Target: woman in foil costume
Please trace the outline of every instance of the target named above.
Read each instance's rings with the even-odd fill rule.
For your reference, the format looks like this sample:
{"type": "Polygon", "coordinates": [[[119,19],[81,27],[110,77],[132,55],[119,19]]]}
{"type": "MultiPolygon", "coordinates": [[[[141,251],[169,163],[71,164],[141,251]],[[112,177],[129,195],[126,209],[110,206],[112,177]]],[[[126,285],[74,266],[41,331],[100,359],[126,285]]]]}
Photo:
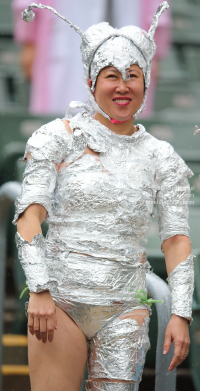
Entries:
{"type": "MultiPolygon", "coordinates": [[[[135,299],[138,289],[146,290],[145,277],[149,267],[145,249],[142,245],[149,229],[155,201],[157,205],[161,244],[165,257],[172,298],[172,316],[166,331],[164,354],[168,352],[172,341],[175,345],[175,354],[168,370],[172,370],[187,357],[189,344],[188,325],[192,320],[191,313],[193,285],[193,256],[190,250],[187,201],[190,195],[188,180],[192,173],[171,145],[148,134],[142,125],[134,126],[134,119],[144,107],[150,80],[151,63],[156,49],[154,35],[160,15],[169,7],[165,1],[157,10],[148,33],[135,26],[128,26],[118,30],[104,23],[93,26],[84,33],[61,15],[82,37],[81,49],[84,68],[85,82],[90,100],[90,105],[80,102],[72,102],[63,120],[57,119],[37,130],[28,141],[24,158],[27,162],[23,180],[21,196],[17,199],[14,222],[17,226],[16,242],[19,249],[19,257],[25,272],[30,292],[28,315],[29,364],[32,390],[79,390],[88,353],[88,373],[87,390],[113,390],[134,391],[138,390],[146,354],[149,347],[148,331],[149,307],[135,299]],[[40,224],[47,216],[49,228],[46,239],[42,236],[40,224]],[[71,117],[71,109],[83,107],[87,110],[71,117]]],[[[23,14],[24,21],[32,21],[34,17],[32,8],[48,8],[56,14],[52,8],[32,3],[23,14]]]]}

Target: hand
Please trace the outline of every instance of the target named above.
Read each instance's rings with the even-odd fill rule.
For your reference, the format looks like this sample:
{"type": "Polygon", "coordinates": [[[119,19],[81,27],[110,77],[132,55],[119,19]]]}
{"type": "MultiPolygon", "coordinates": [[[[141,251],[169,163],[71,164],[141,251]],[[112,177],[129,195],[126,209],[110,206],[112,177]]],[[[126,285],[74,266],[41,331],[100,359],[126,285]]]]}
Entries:
{"type": "Polygon", "coordinates": [[[33,335],[35,334],[36,338],[46,344],[48,338],[49,343],[53,341],[54,333],[54,329],[57,329],[56,308],[55,304],[49,291],[45,291],[40,293],[31,293],[29,302],[28,311],[28,326],[29,332],[33,335]]]}
{"type": "Polygon", "coordinates": [[[167,327],[165,337],[164,347],[163,354],[167,354],[169,352],[171,343],[172,341],[174,344],[174,356],[172,360],[168,369],[170,371],[171,371],[183,361],[185,360],[188,354],[189,350],[190,340],[188,328],[188,323],[187,319],[178,316],[173,314],[171,319],[167,327]]]}

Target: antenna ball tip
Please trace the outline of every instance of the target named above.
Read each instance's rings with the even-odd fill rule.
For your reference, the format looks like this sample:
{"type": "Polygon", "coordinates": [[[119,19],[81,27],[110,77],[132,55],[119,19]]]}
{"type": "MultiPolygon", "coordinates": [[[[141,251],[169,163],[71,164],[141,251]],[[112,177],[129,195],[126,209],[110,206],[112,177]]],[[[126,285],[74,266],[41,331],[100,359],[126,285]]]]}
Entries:
{"type": "Polygon", "coordinates": [[[22,11],[22,19],[26,22],[32,22],[34,20],[35,16],[34,11],[33,13],[32,9],[28,10],[30,9],[25,9],[23,13],[22,11]]]}

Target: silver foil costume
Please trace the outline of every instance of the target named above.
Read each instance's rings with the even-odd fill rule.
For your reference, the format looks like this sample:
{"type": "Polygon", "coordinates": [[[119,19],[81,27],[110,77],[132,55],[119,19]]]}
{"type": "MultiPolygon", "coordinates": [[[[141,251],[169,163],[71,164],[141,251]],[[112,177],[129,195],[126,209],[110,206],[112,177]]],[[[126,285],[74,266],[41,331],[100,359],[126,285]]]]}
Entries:
{"type": "MultiPolygon", "coordinates": [[[[89,371],[97,378],[102,378],[136,381],[140,381],[145,355],[149,345],[148,334],[148,318],[141,328],[134,319],[119,320],[119,315],[138,309],[147,309],[145,305],[138,306],[134,302],[134,296],[138,289],[145,289],[145,275],[149,266],[146,257],[146,252],[143,246],[150,226],[154,205],[157,201],[161,242],[177,234],[189,236],[187,203],[190,193],[187,177],[192,176],[192,172],[168,142],[158,140],[148,133],[142,125],[138,125],[138,131],[130,136],[117,135],[86,113],[78,114],[69,121],[72,133],[68,133],[62,120],[57,119],[37,130],[28,141],[25,153],[25,158],[30,155],[24,175],[21,197],[16,202],[15,223],[22,212],[32,203],[39,203],[47,209],[49,229],[47,234],[44,264],[48,271],[48,281],[56,281],[50,289],[52,295],[57,305],[68,313],[82,330],[88,339],[90,352],[89,371]],[[84,154],[87,146],[99,155],[84,154]]],[[[45,290],[47,279],[45,267],[38,277],[41,286],[43,281],[45,290]]],[[[134,391],[136,386],[132,384],[129,389],[134,391]]],[[[37,268],[34,277],[37,281],[37,268]]],[[[88,388],[92,387],[89,381],[88,388]]]]}
{"type": "Polygon", "coordinates": [[[168,283],[170,288],[172,300],[172,307],[171,312],[182,317],[186,318],[191,325],[192,319],[192,298],[194,287],[194,263],[193,259],[194,257],[191,253],[185,261],[179,264],[170,274],[168,278],[168,283]]]}
{"type": "MultiPolygon", "coordinates": [[[[97,76],[104,67],[113,66],[119,70],[125,81],[129,79],[128,67],[133,64],[139,65],[144,74],[145,89],[144,100],[134,117],[144,109],[149,84],[152,59],[156,50],[154,35],[160,15],[169,7],[166,1],[161,4],[153,18],[152,24],[148,33],[136,26],[127,26],[121,29],[114,29],[105,22],[91,27],[84,33],[77,27],[50,7],[33,3],[23,14],[24,21],[32,21],[34,17],[32,7],[49,9],[69,23],[82,38],[81,49],[84,68],[85,82],[91,105],[81,102],[72,102],[66,115],[70,122],[71,133],[67,132],[63,122],[58,119],[44,126],[34,133],[27,143],[25,158],[31,156],[25,171],[21,197],[16,202],[15,224],[21,213],[32,203],[39,203],[47,209],[49,229],[47,234],[43,274],[40,263],[40,276],[39,285],[35,284],[35,291],[41,290],[43,278],[44,290],[48,285],[55,303],[72,317],[89,341],[89,376],[96,381],[87,381],[87,389],[93,391],[97,390],[108,391],[114,390],[137,391],[149,343],[148,334],[148,318],[144,319],[143,325],[139,326],[135,319],[121,319],[119,315],[148,308],[146,305],[138,305],[134,298],[139,289],[146,290],[145,283],[146,272],[149,266],[144,245],[153,213],[154,203],[157,202],[161,243],[168,238],[178,234],[189,236],[187,203],[190,193],[187,178],[193,174],[168,143],[156,139],[147,133],[142,125],[138,125],[138,130],[131,136],[117,135],[94,119],[88,112],[80,113],[71,119],[70,112],[73,108],[83,107],[88,111],[97,111],[110,120],[109,115],[101,110],[93,96],[97,76]],[[97,379],[126,380],[132,383],[108,383],[97,379]],[[88,146],[96,155],[84,153],[88,146]],[[92,89],[88,85],[88,78],[92,78],[92,89]]],[[[27,258],[24,262],[28,280],[32,280],[27,258]]],[[[17,236],[21,254],[27,244],[17,236]]],[[[37,281],[37,268],[34,280],[37,281]]]]}
{"type": "Polygon", "coordinates": [[[30,244],[25,240],[21,236],[17,231],[15,238],[18,249],[18,255],[22,266],[25,272],[28,287],[31,292],[40,292],[46,290],[52,290],[53,285],[57,285],[56,280],[49,280],[48,274],[48,270],[46,264],[44,263],[45,255],[45,239],[41,233],[35,235],[33,239],[30,244]]]}
{"type": "MultiPolygon", "coordinates": [[[[77,27],[51,7],[40,4],[33,3],[21,14],[25,22],[32,22],[35,15],[31,8],[45,8],[50,10],[69,24],[81,37],[81,51],[84,70],[84,78],[85,86],[87,90],[92,110],[97,111],[110,120],[109,115],[102,110],[98,105],[93,95],[97,76],[102,69],[107,66],[112,66],[116,68],[121,72],[124,79],[127,80],[129,76],[126,72],[130,65],[137,64],[143,70],[145,83],[145,91],[143,103],[139,109],[134,115],[134,118],[141,113],[145,106],[149,84],[150,84],[150,76],[152,64],[152,60],[156,51],[156,45],[154,40],[154,36],[160,17],[169,7],[167,1],[164,1],[158,8],[153,18],[151,26],[148,32],[136,26],[126,26],[120,29],[115,29],[107,23],[103,22],[92,26],[84,32],[77,27]],[[92,90],[88,85],[88,79],[92,77],[92,90]]],[[[80,102],[77,102],[77,107],[80,107],[80,102]]]]}

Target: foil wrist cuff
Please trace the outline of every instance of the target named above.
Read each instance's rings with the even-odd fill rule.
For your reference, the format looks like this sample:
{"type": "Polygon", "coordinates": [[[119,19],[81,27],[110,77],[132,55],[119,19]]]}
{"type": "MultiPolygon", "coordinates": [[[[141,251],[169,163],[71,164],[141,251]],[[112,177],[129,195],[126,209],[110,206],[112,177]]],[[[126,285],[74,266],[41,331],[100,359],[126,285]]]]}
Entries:
{"type": "Polygon", "coordinates": [[[188,320],[190,325],[192,322],[192,298],[194,287],[194,260],[193,262],[194,255],[190,254],[184,262],[182,262],[172,271],[167,280],[170,288],[172,303],[171,313],[179,316],[184,318],[188,320]]]}
{"type": "Polygon", "coordinates": [[[24,239],[23,239],[21,235],[17,232],[15,236],[15,240],[18,251],[18,256],[21,264],[26,276],[26,280],[30,291],[37,293],[47,290],[51,290],[57,288],[57,282],[49,278],[48,273],[47,267],[45,263],[45,239],[42,234],[43,233],[36,234],[30,243],[24,239]]]}

